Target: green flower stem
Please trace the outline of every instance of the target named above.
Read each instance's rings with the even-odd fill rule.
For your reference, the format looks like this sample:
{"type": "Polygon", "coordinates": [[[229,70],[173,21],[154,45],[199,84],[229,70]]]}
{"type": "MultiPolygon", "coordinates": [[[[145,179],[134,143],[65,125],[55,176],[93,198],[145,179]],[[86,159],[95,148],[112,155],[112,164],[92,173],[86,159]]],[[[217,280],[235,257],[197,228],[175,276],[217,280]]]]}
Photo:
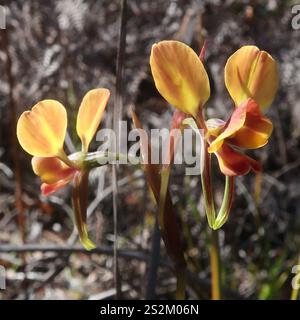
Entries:
{"type": "Polygon", "coordinates": [[[226,176],[225,181],[225,186],[223,200],[219,211],[217,215],[216,214],[214,203],[213,190],[211,174],[211,156],[207,150],[208,145],[205,141],[205,151],[204,166],[201,178],[204,200],[205,209],[209,225],[211,228],[210,261],[211,265],[212,300],[218,300],[222,298],[221,289],[221,268],[220,253],[218,229],[222,227],[227,220],[232,205],[234,192],[234,178],[232,177],[226,176]]]}
{"type": "MultiPolygon", "coordinates": [[[[204,147],[202,152],[204,152],[203,168],[201,172],[201,179],[205,210],[209,225],[211,229],[211,248],[210,252],[211,256],[211,265],[212,287],[212,299],[221,299],[220,266],[220,260],[218,232],[217,229],[221,228],[227,219],[232,205],[234,192],[234,178],[232,177],[226,176],[225,187],[223,199],[220,209],[217,215],[216,214],[214,202],[212,181],[211,172],[211,155],[208,151],[208,142],[203,138],[204,147]]],[[[206,124],[201,113],[200,113],[196,119],[188,118],[184,120],[183,124],[190,126],[195,132],[199,134],[199,129],[203,129],[206,135],[207,129],[206,124]]]]}
{"type": "Polygon", "coordinates": [[[211,168],[211,155],[207,152],[208,145],[205,141],[205,152],[204,167],[201,176],[202,187],[204,199],[204,203],[206,214],[210,228],[211,236],[210,253],[211,275],[211,279],[212,287],[211,296],[213,300],[217,300],[221,299],[221,292],[220,269],[220,252],[219,243],[218,230],[214,230],[214,227],[216,219],[216,214],[214,205],[214,201],[212,189],[211,168]]]}
{"type": "Polygon", "coordinates": [[[161,173],[161,183],[160,190],[159,203],[159,208],[158,213],[161,230],[164,234],[165,230],[165,222],[164,218],[165,205],[166,197],[168,190],[169,181],[170,173],[170,169],[169,167],[167,168],[162,170],[161,173]]]}
{"type": "Polygon", "coordinates": [[[216,230],[220,228],[224,225],[228,218],[233,201],[234,191],[234,177],[229,176],[225,176],[225,182],[224,193],[222,203],[220,208],[218,214],[216,214],[214,203],[213,190],[211,174],[211,155],[207,151],[207,143],[205,149],[205,154],[204,167],[203,171],[201,175],[201,180],[204,199],[204,204],[207,217],[209,225],[212,229],[216,230]]]}
{"type": "Polygon", "coordinates": [[[205,152],[204,159],[204,166],[203,171],[201,175],[202,190],[204,199],[204,205],[206,214],[208,221],[209,227],[213,228],[215,222],[216,216],[216,215],[212,190],[211,168],[211,156],[212,155],[207,152],[208,145],[206,141],[204,151],[205,152]]]}
{"type": "Polygon", "coordinates": [[[86,220],[87,197],[88,179],[88,172],[84,172],[77,173],[75,177],[74,185],[72,191],[72,201],[73,205],[74,215],[75,224],[77,228],[80,240],[85,249],[89,251],[95,248],[96,246],[89,238],[87,229],[86,220]]]}
{"type": "MultiPolygon", "coordinates": [[[[299,289],[300,288],[296,287],[292,289],[291,298],[289,299],[293,300],[297,300],[299,295],[299,289]]],[[[299,256],[297,265],[300,265],[300,254],[299,256]]]]}
{"type": "Polygon", "coordinates": [[[212,300],[220,300],[222,296],[221,293],[221,271],[220,254],[219,241],[219,237],[218,230],[211,230],[211,241],[210,254],[211,272],[212,292],[211,294],[212,300]]]}
{"type": "Polygon", "coordinates": [[[138,157],[133,156],[128,154],[123,154],[111,152],[103,152],[99,151],[97,152],[87,153],[83,161],[83,165],[85,168],[90,169],[101,166],[108,163],[113,163],[120,160],[126,161],[126,160],[133,164],[141,164],[141,159],[138,157]]]}
{"type": "Polygon", "coordinates": [[[292,300],[297,300],[298,298],[299,292],[299,288],[296,289],[296,288],[292,290],[291,299],[292,300]]]}
{"type": "Polygon", "coordinates": [[[76,163],[66,155],[63,149],[62,149],[57,156],[58,158],[66,164],[71,167],[76,167],[76,163]]]}
{"type": "Polygon", "coordinates": [[[176,300],[185,300],[186,284],[186,269],[184,268],[177,268],[175,271],[176,276],[177,280],[176,291],[176,300]]]}
{"type": "Polygon", "coordinates": [[[225,184],[223,200],[219,211],[216,220],[215,219],[212,229],[216,230],[220,228],[224,225],[228,218],[231,208],[233,202],[234,192],[234,177],[226,176],[225,179],[225,184]]]}

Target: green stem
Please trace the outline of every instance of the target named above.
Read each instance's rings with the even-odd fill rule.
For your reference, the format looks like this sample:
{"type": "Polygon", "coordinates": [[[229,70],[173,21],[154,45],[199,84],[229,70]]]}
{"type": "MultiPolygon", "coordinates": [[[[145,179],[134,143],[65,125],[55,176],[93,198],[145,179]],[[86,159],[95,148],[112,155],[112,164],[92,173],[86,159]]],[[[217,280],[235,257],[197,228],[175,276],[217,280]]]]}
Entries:
{"type": "Polygon", "coordinates": [[[211,294],[212,300],[220,300],[221,298],[221,271],[220,256],[219,241],[219,237],[218,230],[211,230],[211,243],[210,254],[211,272],[211,276],[212,290],[211,294]]]}
{"type": "MultiPolygon", "coordinates": [[[[295,286],[292,290],[291,297],[290,299],[292,300],[296,300],[298,299],[299,291],[299,286],[295,286]]],[[[300,254],[299,256],[297,265],[300,265],[300,254]]]]}
{"type": "Polygon", "coordinates": [[[226,176],[225,179],[225,185],[223,199],[220,209],[216,218],[213,225],[213,229],[216,230],[220,228],[224,225],[228,218],[231,208],[233,200],[234,192],[234,177],[226,176]]]}
{"type": "Polygon", "coordinates": [[[75,224],[77,228],[80,240],[85,249],[89,251],[95,248],[96,246],[89,238],[87,229],[86,220],[87,195],[88,172],[82,172],[76,174],[74,180],[74,185],[72,191],[72,199],[74,215],[75,224]]]}
{"type": "Polygon", "coordinates": [[[84,166],[89,169],[101,166],[102,165],[109,163],[113,163],[115,161],[122,160],[126,160],[133,164],[141,164],[141,159],[138,157],[133,156],[129,154],[123,154],[112,152],[105,152],[97,151],[99,152],[95,152],[89,153],[87,154],[84,160],[84,166]]]}
{"type": "Polygon", "coordinates": [[[209,226],[213,229],[214,222],[215,224],[216,214],[214,204],[212,189],[211,172],[211,155],[207,152],[207,148],[208,146],[206,141],[204,151],[205,153],[203,173],[202,171],[201,176],[202,189],[204,200],[204,205],[206,214],[208,221],[209,226]]]}
{"type": "Polygon", "coordinates": [[[183,300],[185,299],[186,281],[186,270],[181,268],[179,268],[175,270],[177,280],[176,289],[176,300],[183,300]]]}
{"type": "MultiPolygon", "coordinates": [[[[159,200],[158,202],[159,206],[158,214],[159,216],[159,222],[162,234],[167,242],[166,245],[170,255],[172,255],[175,262],[182,264],[181,257],[178,257],[181,248],[177,247],[174,248],[173,244],[174,243],[169,243],[176,232],[174,229],[170,230],[170,223],[171,223],[170,219],[175,218],[170,216],[168,218],[168,213],[165,209],[167,195],[168,191],[170,172],[170,167],[164,167],[161,172],[161,180],[159,200]],[[174,249],[175,249],[176,254],[174,254],[174,249]]],[[[176,287],[176,300],[185,300],[186,282],[185,268],[181,266],[176,268],[175,272],[177,284],[176,287]]],[[[182,251],[182,258],[184,261],[183,253],[182,251]]]]}
{"type": "Polygon", "coordinates": [[[296,290],[296,288],[292,290],[291,299],[292,300],[297,300],[298,299],[299,289],[298,287],[296,290]]]}
{"type": "MultiPolygon", "coordinates": [[[[220,276],[220,258],[219,241],[218,230],[214,230],[214,227],[216,219],[216,214],[214,204],[213,194],[212,190],[211,171],[211,155],[207,151],[207,142],[205,148],[205,157],[204,168],[203,172],[201,176],[202,186],[204,199],[205,209],[209,225],[211,228],[211,234],[210,255],[211,273],[212,295],[212,300],[217,300],[221,299],[220,276]]],[[[222,210],[224,199],[221,208],[222,210]]],[[[226,193],[223,195],[226,196],[226,193]]]]}
{"type": "Polygon", "coordinates": [[[205,207],[207,217],[209,225],[211,228],[210,260],[211,268],[212,297],[213,300],[217,300],[221,299],[221,264],[220,259],[219,236],[217,229],[221,227],[226,221],[228,217],[231,207],[233,199],[234,187],[234,178],[226,176],[225,188],[224,193],[222,204],[220,209],[217,215],[216,214],[214,204],[213,190],[211,178],[211,155],[207,151],[207,141],[204,149],[205,153],[204,169],[201,176],[202,185],[205,207]]]}
{"type": "Polygon", "coordinates": [[[262,172],[257,172],[255,176],[255,186],[254,195],[255,203],[256,207],[258,207],[260,203],[261,198],[262,182],[262,172]]]}
{"type": "Polygon", "coordinates": [[[166,196],[167,196],[169,181],[170,173],[170,169],[169,167],[167,168],[162,170],[161,173],[161,182],[159,199],[158,204],[159,206],[158,211],[159,221],[160,227],[162,232],[165,233],[165,215],[164,217],[165,208],[166,196]]]}
{"type": "Polygon", "coordinates": [[[63,149],[58,153],[57,157],[66,164],[71,167],[76,167],[76,163],[74,162],[70,159],[68,157],[65,153],[63,149]]]}

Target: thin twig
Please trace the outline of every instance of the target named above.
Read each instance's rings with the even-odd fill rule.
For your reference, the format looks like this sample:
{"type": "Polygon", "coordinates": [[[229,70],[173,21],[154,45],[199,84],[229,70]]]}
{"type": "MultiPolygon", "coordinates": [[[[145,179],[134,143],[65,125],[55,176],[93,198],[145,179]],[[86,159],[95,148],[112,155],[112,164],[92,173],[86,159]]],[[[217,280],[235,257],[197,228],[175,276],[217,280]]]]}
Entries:
{"type": "MultiPolygon", "coordinates": [[[[106,247],[104,246],[95,248],[89,252],[80,245],[70,245],[66,246],[48,245],[32,244],[16,245],[12,245],[8,244],[6,245],[0,245],[0,253],[21,253],[44,252],[42,253],[53,252],[63,254],[78,253],[82,253],[88,255],[96,254],[100,254],[113,255],[114,250],[110,247],[106,247]]],[[[118,255],[124,258],[132,258],[138,260],[145,261],[148,259],[149,255],[147,251],[128,249],[118,250],[118,255]]],[[[168,265],[168,263],[163,263],[162,261],[161,265],[168,265]]]]}
{"type": "MultiPolygon", "coordinates": [[[[123,73],[124,61],[126,42],[126,35],[127,9],[127,0],[121,0],[121,15],[120,28],[118,48],[117,54],[116,73],[116,88],[114,105],[113,114],[113,125],[114,131],[116,135],[116,147],[120,145],[120,134],[119,130],[120,122],[122,116],[123,98],[123,73]]],[[[114,275],[116,291],[116,299],[120,299],[121,295],[121,289],[120,276],[118,264],[118,246],[117,242],[118,226],[118,202],[117,196],[118,192],[117,185],[117,168],[115,164],[112,167],[113,200],[114,240],[114,275]]]]}
{"type": "Polygon", "coordinates": [[[9,41],[8,32],[5,28],[5,30],[1,30],[1,37],[3,49],[5,53],[6,57],[6,75],[9,87],[9,95],[8,95],[11,113],[10,114],[10,126],[11,134],[10,134],[12,146],[12,158],[14,166],[15,182],[15,191],[16,207],[18,211],[18,219],[21,236],[23,242],[25,242],[25,223],[24,208],[22,200],[22,188],[21,171],[19,158],[18,145],[16,134],[16,124],[17,122],[16,117],[17,109],[14,96],[14,90],[15,84],[13,75],[12,70],[12,61],[9,49],[9,41]]]}

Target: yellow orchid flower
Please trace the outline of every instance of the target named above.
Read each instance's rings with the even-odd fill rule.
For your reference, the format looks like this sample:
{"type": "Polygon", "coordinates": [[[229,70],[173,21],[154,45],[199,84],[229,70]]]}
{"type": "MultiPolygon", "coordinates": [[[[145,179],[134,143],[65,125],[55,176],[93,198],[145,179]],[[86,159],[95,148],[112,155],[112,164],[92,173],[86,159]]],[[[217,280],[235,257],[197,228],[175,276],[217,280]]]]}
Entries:
{"type": "Polygon", "coordinates": [[[202,63],[206,49],[204,44],[199,57],[189,46],[177,41],[162,41],[153,45],[150,58],[150,65],[156,88],[167,101],[176,108],[192,117],[187,123],[194,123],[197,128],[205,130],[205,147],[204,168],[202,174],[202,183],[207,205],[207,213],[210,224],[213,228],[218,228],[226,221],[232,201],[233,183],[234,176],[247,174],[251,170],[257,172],[261,170],[261,165],[255,160],[241,153],[235,148],[255,149],[264,146],[268,141],[273,129],[273,123],[261,113],[268,108],[274,99],[278,86],[279,81],[277,65],[271,55],[264,51],[259,50],[256,46],[244,46],[235,52],[228,60],[225,67],[225,84],[234,102],[236,108],[227,122],[217,119],[210,119],[205,121],[202,112],[202,108],[210,96],[210,88],[207,74],[202,63]],[[220,170],[226,177],[226,188],[224,194],[224,206],[220,208],[219,218],[215,218],[212,198],[208,199],[212,194],[210,178],[210,153],[215,153],[219,164],[220,170]]]}
{"type": "Polygon", "coordinates": [[[88,170],[84,166],[83,161],[91,141],[100,123],[110,95],[110,90],[102,88],[91,90],[87,92],[82,101],[78,111],[76,129],[79,137],[82,143],[82,152],[72,156],[68,157],[64,150],[64,143],[67,127],[67,115],[66,110],[62,104],[55,100],[44,100],[36,104],[31,111],[25,111],[20,117],[17,124],[17,137],[23,149],[33,156],[32,163],[33,171],[42,179],[41,191],[45,196],[62,188],[73,180],[73,201],[75,213],[75,220],[79,233],[80,239],[85,248],[89,250],[96,246],[89,240],[86,228],[86,195],[88,170]]]}
{"type": "Polygon", "coordinates": [[[164,98],[173,106],[179,110],[196,118],[197,116],[208,99],[210,95],[210,86],[208,76],[203,64],[196,53],[187,45],[178,41],[162,41],[152,46],[150,60],[150,65],[154,81],[157,89],[164,98]]]}
{"type": "Polygon", "coordinates": [[[272,56],[265,51],[261,51],[256,46],[252,46],[244,46],[237,50],[228,60],[225,66],[224,74],[225,78],[225,84],[228,91],[234,102],[237,107],[250,98],[254,99],[263,111],[270,106],[274,98],[278,88],[279,80],[277,65],[272,56]]]}
{"type": "MultiPolygon", "coordinates": [[[[42,157],[57,157],[68,164],[72,164],[67,158],[63,148],[67,127],[67,115],[66,110],[62,104],[55,100],[44,100],[39,102],[33,107],[31,111],[25,111],[20,117],[17,124],[17,137],[23,149],[33,156],[42,157]]],[[[87,152],[90,143],[102,118],[104,110],[110,95],[109,89],[100,88],[89,91],[84,97],[80,106],[77,117],[77,123],[76,127],[78,135],[82,141],[83,151],[87,152]]]]}
{"type": "MultiPolygon", "coordinates": [[[[235,175],[246,174],[249,170],[241,162],[244,161],[249,163],[249,157],[243,157],[241,153],[235,158],[240,161],[228,162],[228,158],[223,160],[221,156],[229,153],[221,150],[217,153],[224,142],[242,148],[253,149],[261,147],[267,143],[272,131],[273,126],[270,120],[262,115],[261,111],[265,109],[272,103],[278,87],[278,72],[276,62],[266,51],[260,51],[256,46],[243,46],[232,55],[228,60],[225,67],[225,84],[237,108],[227,122],[217,128],[218,134],[212,134],[211,128],[206,135],[209,143],[208,152],[215,152],[219,162],[221,171],[226,175],[235,175]],[[237,166],[237,171],[233,167],[229,170],[224,169],[224,163],[231,163],[237,166]],[[240,170],[243,167],[247,169],[240,170]]],[[[169,103],[182,112],[191,115],[204,130],[209,129],[202,119],[201,108],[210,97],[210,90],[208,77],[200,58],[190,47],[178,41],[162,41],[153,45],[150,58],[150,65],[155,84],[159,92],[169,103]]],[[[238,154],[232,149],[231,154],[238,154]]]]}
{"type": "Polygon", "coordinates": [[[248,162],[248,167],[256,171],[257,165],[253,166],[250,165],[254,160],[246,156],[244,158],[230,147],[230,145],[236,146],[240,148],[251,149],[259,148],[267,144],[273,129],[273,123],[261,113],[268,108],[274,99],[278,87],[279,79],[277,65],[271,55],[264,51],[260,51],[256,46],[243,46],[234,53],[228,60],[225,67],[224,75],[226,88],[234,101],[236,108],[226,123],[219,125],[217,134],[212,134],[210,138],[210,145],[208,149],[210,153],[215,152],[218,159],[221,171],[226,175],[239,175],[248,173],[249,169],[239,170],[248,162]],[[236,158],[241,161],[229,162],[228,152],[224,152],[223,148],[232,150],[231,154],[231,158],[236,154],[236,158]],[[233,163],[236,164],[229,169],[223,163],[233,163]],[[222,147],[225,142],[227,146],[222,147]]]}

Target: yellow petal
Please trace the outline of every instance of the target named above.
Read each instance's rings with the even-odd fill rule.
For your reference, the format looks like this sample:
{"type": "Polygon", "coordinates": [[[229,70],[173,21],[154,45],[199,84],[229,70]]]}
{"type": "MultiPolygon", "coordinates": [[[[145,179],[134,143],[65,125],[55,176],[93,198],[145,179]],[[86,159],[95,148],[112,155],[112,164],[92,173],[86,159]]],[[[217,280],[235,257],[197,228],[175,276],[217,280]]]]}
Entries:
{"type": "Polygon", "coordinates": [[[33,157],[31,162],[34,173],[40,177],[42,181],[48,184],[52,184],[64,179],[68,179],[72,177],[77,170],[68,166],[62,161],[55,157],[49,157],[45,158],[39,157],[33,157]]]}
{"type": "Polygon", "coordinates": [[[110,91],[104,88],[100,88],[91,90],[85,95],[80,106],[77,117],[77,125],[76,127],[78,135],[82,142],[84,152],[88,152],[88,147],[100,123],[108,100],[110,95],[110,91]]]}
{"type": "Polygon", "coordinates": [[[273,126],[269,119],[263,116],[256,101],[248,99],[237,107],[224,127],[224,131],[218,135],[216,139],[212,141],[208,150],[211,153],[217,151],[222,145],[224,141],[242,148],[255,149],[262,147],[267,143],[272,132],[273,126]]]}
{"type": "Polygon", "coordinates": [[[255,46],[244,46],[236,51],[228,60],[225,67],[225,84],[236,106],[238,106],[248,98],[253,98],[263,110],[270,106],[275,96],[278,87],[279,79],[277,65],[274,59],[266,51],[261,51],[255,46]]]}
{"type": "Polygon", "coordinates": [[[25,111],[20,117],[17,124],[17,137],[23,149],[33,156],[44,157],[48,157],[59,156],[64,157],[63,147],[67,126],[67,116],[65,108],[58,101],[52,100],[43,100],[34,106],[31,111],[25,111]]]}
{"type": "Polygon", "coordinates": [[[196,53],[188,46],[178,41],[162,41],[153,45],[150,58],[150,64],[153,77],[157,89],[164,98],[173,106],[183,112],[196,117],[200,108],[203,106],[210,96],[210,87],[207,73],[202,63],[196,53]]]}

